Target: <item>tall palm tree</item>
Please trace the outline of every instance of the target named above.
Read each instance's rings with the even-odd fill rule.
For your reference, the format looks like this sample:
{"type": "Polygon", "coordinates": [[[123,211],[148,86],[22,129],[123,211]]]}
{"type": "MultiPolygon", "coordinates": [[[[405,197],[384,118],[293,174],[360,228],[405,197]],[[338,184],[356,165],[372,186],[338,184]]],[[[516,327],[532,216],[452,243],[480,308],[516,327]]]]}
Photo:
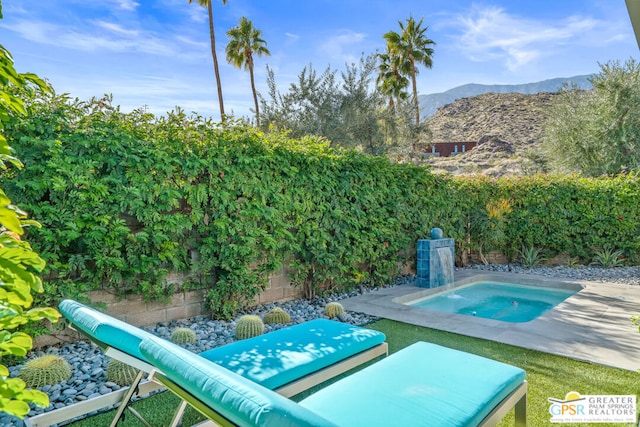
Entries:
{"type": "Polygon", "coordinates": [[[418,72],[416,64],[422,64],[428,68],[432,68],[432,57],[434,50],[430,46],[435,45],[434,41],[426,37],[427,27],[422,27],[424,17],[417,22],[412,16],[406,20],[406,25],[399,21],[401,32],[397,33],[393,31],[389,31],[383,36],[387,42],[387,46],[390,53],[400,59],[399,69],[406,75],[410,75],[412,81],[413,97],[416,119],[416,125],[420,124],[420,116],[417,92],[416,76],[418,72]]]}
{"type": "MultiPolygon", "coordinates": [[[[221,121],[224,122],[225,118],[224,107],[221,83],[217,57],[215,43],[214,20],[213,21],[212,0],[198,0],[198,4],[202,6],[207,7],[208,11],[209,26],[210,38],[211,52],[213,60],[214,72],[216,80],[221,121]]],[[[223,5],[227,3],[227,0],[222,0],[223,5]]],[[[191,4],[193,0],[188,0],[188,3],[191,4]]]]}
{"type": "Polygon", "coordinates": [[[254,55],[260,56],[264,55],[269,56],[270,52],[266,46],[266,42],[261,37],[262,31],[255,28],[252,22],[245,17],[242,17],[238,26],[234,27],[227,31],[227,35],[230,40],[226,47],[226,56],[228,62],[238,68],[243,67],[249,71],[252,91],[255,105],[256,117],[256,126],[260,127],[258,100],[254,77],[254,55]]]}
{"type": "Polygon", "coordinates": [[[389,97],[389,108],[393,114],[395,111],[395,105],[398,101],[407,97],[406,89],[409,85],[409,81],[401,72],[398,58],[393,56],[388,50],[387,53],[379,54],[377,56],[379,62],[378,67],[378,74],[376,80],[376,85],[383,94],[389,97]]]}

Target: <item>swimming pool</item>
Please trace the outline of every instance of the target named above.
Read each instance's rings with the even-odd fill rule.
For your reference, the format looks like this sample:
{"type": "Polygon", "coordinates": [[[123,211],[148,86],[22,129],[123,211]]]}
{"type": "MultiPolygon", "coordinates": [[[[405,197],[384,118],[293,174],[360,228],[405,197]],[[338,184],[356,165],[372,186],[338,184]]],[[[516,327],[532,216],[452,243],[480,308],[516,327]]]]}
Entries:
{"type": "Polygon", "coordinates": [[[516,323],[528,322],[535,319],[578,292],[578,290],[525,285],[509,283],[478,282],[459,287],[427,297],[405,303],[412,306],[446,312],[516,323]]]}

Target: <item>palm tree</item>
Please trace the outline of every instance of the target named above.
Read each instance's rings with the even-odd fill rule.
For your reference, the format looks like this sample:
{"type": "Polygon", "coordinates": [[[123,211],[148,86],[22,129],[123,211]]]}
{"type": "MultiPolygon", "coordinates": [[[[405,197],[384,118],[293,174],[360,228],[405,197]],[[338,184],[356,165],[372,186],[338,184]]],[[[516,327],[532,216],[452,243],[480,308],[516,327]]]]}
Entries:
{"type": "MultiPolygon", "coordinates": [[[[209,24],[210,40],[212,59],[213,57],[214,72],[216,80],[220,113],[222,122],[226,121],[225,120],[224,106],[220,76],[216,51],[215,44],[214,22],[213,17],[212,4],[212,0],[198,0],[199,5],[207,7],[208,11],[209,24]]],[[[227,3],[227,0],[222,0],[223,5],[227,3]]],[[[188,3],[191,4],[193,0],[188,0],[188,3]]]]}
{"type": "Polygon", "coordinates": [[[377,55],[379,61],[378,68],[378,75],[376,79],[376,85],[383,94],[389,97],[389,108],[393,114],[395,111],[395,103],[401,99],[406,99],[407,94],[406,89],[409,84],[408,79],[401,73],[399,61],[388,52],[386,53],[377,55]]]}
{"type": "Polygon", "coordinates": [[[258,101],[254,78],[254,55],[260,56],[265,55],[269,57],[270,53],[266,46],[266,42],[261,37],[262,31],[256,29],[251,22],[246,17],[242,17],[238,26],[230,29],[227,34],[230,40],[226,47],[226,56],[228,62],[238,68],[243,67],[249,71],[252,91],[255,105],[256,119],[256,126],[260,127],[258,101]]]}
{"type": "Polygon", "coordinates": [[[388,51],[399,60],[399,69],[403,74],[411,76],[416,118],[416,125],[420,124],[420,116],[417,92],[416,76],[418,72],[416,64],[422,64],[428,68],[432,68],[432,56],[434,51],[430,46],[435,45],[434,41],[426,37],[427,27],[422,28],[423,18],[417,23],[413,17],[409,17],[406,21],[406,26],[401,22],[399,22],[401,32],[397,33],[393,31],[389,31],[383,36],[387,42],[388,51]]]}

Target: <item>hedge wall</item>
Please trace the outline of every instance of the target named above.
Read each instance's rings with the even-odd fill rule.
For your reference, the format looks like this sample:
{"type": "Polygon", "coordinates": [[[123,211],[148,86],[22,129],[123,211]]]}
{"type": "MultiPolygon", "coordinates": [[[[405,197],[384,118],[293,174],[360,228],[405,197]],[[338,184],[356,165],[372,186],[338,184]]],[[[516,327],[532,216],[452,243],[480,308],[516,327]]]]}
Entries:
{"type": "MultiPolygon", "coordinates": [[[[493,220],[500,223],[504,233],[504,241],[494,249],[513,255],[524,246],[544,249],[549,257],[561,254],[579,258],[581,263],[589,263],[597,253],[607,248],[620,249],[631,264],[640,263],[640,180],[637,172],[611,177],[590,178],[558,175],[539,175],[527,177],[507,177],[496,180],[477,178],[456,179],[455,183],[461,191],[474,198],[473,206],[469,206],[471,216],[481,217],[503,202],[503,215],[493,220]]],[[[483,233],[476,233],[470,237],[477,245],[483,233]]]]}
{"type": "Polygon", "coordinates": [[[45,278],[49,298],[76,297],[88,289],[109,288],[119,293],[134,292],[157,298],[175,292],[164,280],[169,271],[191,272],[192,282],[185,285],[206,287],[211,308],[217,316],[228,317],[262,290],[270,273],[288,262],[297,271],[292,279],[310,295],[332,288],[352,287],[362,283],[385,283],[398,273],[401,266],[415,257],[415,242],[436,225],[457,240],[458,249],[500,250],[510,254],[525,244],[586,259],[607,244],[623,250],[629,259],[638,254],[640,227],[638,177],[634,175],[597,179],[545,176],[493,180],[477,178],[448,179],[410,165],[392,164],[387,159],[331,149],[327,141],[311,137],[294,140],[282,134],[263,134],[238,122],[225,127],[198,116],[189,117],[179,110],[158,119],[141,111],[125,114],[110,106],[108,98],[83,103],[58,96],[31,100],[30,116],[14,118],[7,128],[10,144],[27,166],[22,171],[4,171],[1,184],[11,198],[44,226],[31,232],[29,240],[48,262],[45,278]]]}

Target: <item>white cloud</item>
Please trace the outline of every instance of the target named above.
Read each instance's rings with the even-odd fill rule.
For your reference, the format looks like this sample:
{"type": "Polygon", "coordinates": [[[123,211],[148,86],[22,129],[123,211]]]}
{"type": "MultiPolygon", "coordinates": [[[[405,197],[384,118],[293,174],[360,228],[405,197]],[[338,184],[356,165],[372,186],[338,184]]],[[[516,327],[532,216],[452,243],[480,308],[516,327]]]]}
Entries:
{"type": "Polygon", "coordinates": [[[294,42],[298,40],[299,40],[300,36],[299,35],[287,32],[286,31],[285,36],[286,36],[288,41],[290,42],[294,42]]]}
{"type": "Polygon", "coordinates": [[[117,24],[100,21],[91,21],[92,25],[90,28],[78,28],[50,23],[42,21],[34,21],[20,20],[4,27],[19,34],[23,39],[37,43],[88,52],[97,52],[101,51],[114,52],[135,52],[166,56],[173,56],[184,53],[167,40],[161,39],[150,33],[145,33],[135,30],[129,30],[117,24]],[[95,32],[96,27],[107,30],[106,33],[95,32]]]}
{"type": "Polygon", "coordinates": [[[133,11],[141,4],[133,0],[115,0],[115,3],[117,7],[123,10],[132,11],[133,11]]]}
{"type": "Polygon", "coordinates": [[[179,36],[176,36],[176,40],[182,43],[195,47],[199,49],[205,49],[205,52],[210,46],[209,41],[205,42],[193,40],[192,38],[185,36],[181,35],[177,35],[179,36]]]}
{"type": "Polygon", "coordinates": [[[366,39],[367,35],[364,33],[355,32],[350,30],[342,30],[339,33],[327,38],[320,46],[320,51],[327,55],[328,57],[341,60],[347,62],[356,62],[360,56],[362,49],[358,49],[357,46],[359,45],[366,39]]]}
{"type": "MultiPolygon", "coordinates": [[[[197,0],[192,0],[192,4],[187,4],[188,7],[183,10],[188,16],[190,20],[199,23],[208,22],[208,9],[200,5],[197,0]]],[[[214,25],[215,23],[215,15],[214,17],[214,25]]]]}
{"type": "Polygon", "coordinates": [[[97,20],[93,21],[94,25],[98,26],[111,32],[130,37],[135,37],[139,36],[140,32],[136,30],[129,30],[125,28],[118,24],[97,20]]]}
{"type": "Polygon", "coordinates": [[[515,71],[537,60],[550,53],[550,46],[554,46],[577,42],[586,33],[601,25],[600,21],[587,17],[574,16],[555,22],[545,22],[528,19],[508,14],[501,8],[490,7],[482,9],[474,8],[468,16],[459,15],[456,20],[456,24],[461,32],[456,41],[461,52],[473,61],[502,60],[510,71],[515,71]]]}

